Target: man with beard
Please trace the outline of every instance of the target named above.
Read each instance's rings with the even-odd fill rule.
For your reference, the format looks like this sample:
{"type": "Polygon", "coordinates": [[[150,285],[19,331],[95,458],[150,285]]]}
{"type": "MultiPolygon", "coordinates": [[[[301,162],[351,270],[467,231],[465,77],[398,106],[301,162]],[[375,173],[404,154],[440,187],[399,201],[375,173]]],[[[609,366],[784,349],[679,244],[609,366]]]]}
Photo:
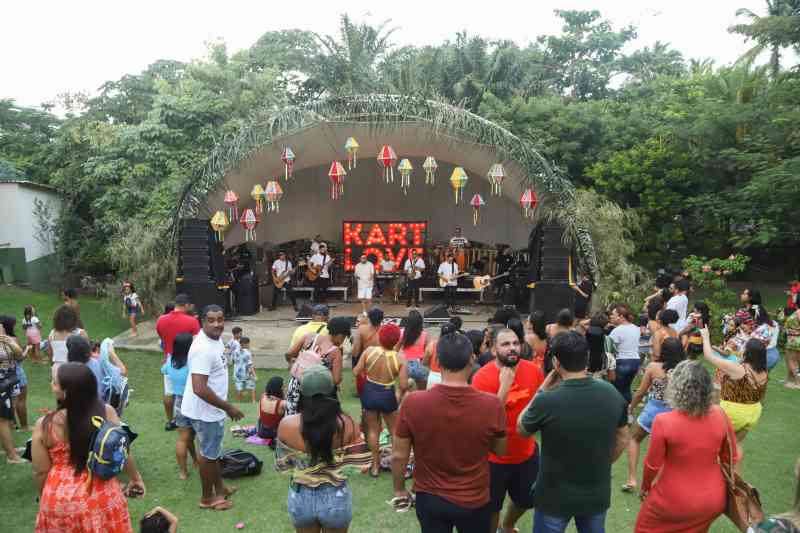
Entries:
{"type": "Polygon", "coordinates": [[[187,381],[180,410],[182,415],[188,418],[199,442],[197,457],[202,487],[201,508],[221,511],[229,509],[234,505],[228,498],[235,489],[229,489],[223,484],[219,459],[222,453],[222,443],[224,435],[224,423],[226,415],[233,420],[239,420],[245,416],[239,409],[227,402],[228,384],[227,364],[224,352],[224,346],[220,338],[224,328],[224,312],[218,305],[209,305],[204,310],[202,316],[202,329],[195,337],[190,348],[187,361],[189,377],[187,381]]]}
{"type": "Polygon", "coordinates": [[[507,450],[504,455],[489,454],[492,522],[491,531],[513,532],[517,521],[527,510],[533,507],[531,488],[538,474],[539,461],[534,437],[520,435],[516,428],[518,418],[533,397],[544,380],[543,372],[531,362],[520,358],[520,340],[513,330],[504,327],[496,333],[491,350],[495,357],[494,361],[483,366],[473,377],[472,386],[478,390],[494,395],[503,403],[506,415],[507,450]],[[500,529],[498,527],[506,493],[510,496],[511,502],[500,529]]]}

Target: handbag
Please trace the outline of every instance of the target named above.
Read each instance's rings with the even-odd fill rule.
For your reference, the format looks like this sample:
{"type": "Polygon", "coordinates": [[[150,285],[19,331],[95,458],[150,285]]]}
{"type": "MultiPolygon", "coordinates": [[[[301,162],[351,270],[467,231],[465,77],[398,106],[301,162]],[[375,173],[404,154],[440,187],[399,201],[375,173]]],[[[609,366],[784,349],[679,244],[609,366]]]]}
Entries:
{"type": "Polygon", "coordinates": [[[304,371],[309,367],[322,364],[322,357],[316,349],[316,344],[319,337],[319,333],[324,326],[321,326],[317,331],[312,343],[311,346],[299,352],[298,356],[291,368],[290,372],[293,377],[300,380],[304,371]]]}
{"type": "Polygon", "coordinates": [[[11,369],[7,371],[0,371],[0,394],[8,392],[21,382],[20,381],[15,369],[11,369]]]}
{"type": "Polygon", "coordinates": [[[722,452],[727,451],[727,457],[720,456],[720,465],[723,477],[726,483],[727,499],[725,514],[737,528],[740,532],[747,532],[749,528],[764,520],[764,514],[758,490],[750,484],[743,480],[741,476],[734,470],[734,457],[732,441],[736,437],[731,435],[731,431],[727,430],[722,452]]]}

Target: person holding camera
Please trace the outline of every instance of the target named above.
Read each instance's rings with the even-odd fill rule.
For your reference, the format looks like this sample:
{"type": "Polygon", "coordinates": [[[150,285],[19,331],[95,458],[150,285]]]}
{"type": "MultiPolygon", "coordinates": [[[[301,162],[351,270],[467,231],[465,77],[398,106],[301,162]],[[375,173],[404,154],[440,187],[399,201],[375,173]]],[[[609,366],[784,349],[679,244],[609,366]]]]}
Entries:
{"type": "Polygon", "coordinates": [[[12,400],[12,396],[18,385],[19,381],[16,369],[18,361],[22,360],[22,350],[14,337],[7,335],[6,329],[0,321],[0,442],[6,454],[7,463],[14,465],[27,462],[20,457],[14,446],[12,435],[12,426],[14,422],[14,410],[12,400]]]}

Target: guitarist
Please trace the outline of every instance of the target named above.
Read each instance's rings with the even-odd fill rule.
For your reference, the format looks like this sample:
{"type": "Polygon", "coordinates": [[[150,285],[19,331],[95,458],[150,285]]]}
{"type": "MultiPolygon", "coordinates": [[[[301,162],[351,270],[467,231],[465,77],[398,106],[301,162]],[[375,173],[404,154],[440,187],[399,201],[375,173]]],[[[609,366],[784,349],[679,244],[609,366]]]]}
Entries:
{"type": "Polygon", "coordinates": [[[293,273],[293,267],[292,262],[288,260],[285,251],[280,251],[277,259],[273,262],[271,270],[274,287],[271,305],[269,311],[275,311],[278,297],[281,287],[285,288],[295,311],[298,311],[294,292],[291,283],[291,276],[293,273]]]}
{"type": "Polygon", "coordinates": [[[327,299],[327,290],[331,283],[329,268],[335,259],[331,255],[327,254],[327,246],[324,242],[319,244],[319,251],[310,258],[309,263],[309,268],[313,269],[317,273],[317,277],[313,280],[314,292],[314,299],[315,303],[325,303],[327,299]]]}
{"type": "Polygon", "coordinates": [[[447,252],[446,261],[440,264],[437,272],[439,279],[442,283],[447,283],[444,287],[444,296],[446,304],[451,311],[455,309],[455,300],[457,291],[459,267],[452,252],[447,252]]]}

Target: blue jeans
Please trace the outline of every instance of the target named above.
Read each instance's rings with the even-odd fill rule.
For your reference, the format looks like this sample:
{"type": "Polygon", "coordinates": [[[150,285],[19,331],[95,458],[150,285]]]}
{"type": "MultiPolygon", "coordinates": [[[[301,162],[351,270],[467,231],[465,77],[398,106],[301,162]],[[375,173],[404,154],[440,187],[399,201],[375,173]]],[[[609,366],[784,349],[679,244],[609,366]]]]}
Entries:
{"type": "MultiPolygon", "coordinates": [[[[568,517],[564,518],[545,514],[537,510],[534,515],[533,533],[563,533],[573,517],[568,517]]],[[[593,515],[574,516],[576,526],[578,533],[605,533],[605,520],[607,511],[593,515]]]]}
{"type": "Polygon", "coordinates": [[[290,485],[287,502],[288,512],[295,528],[311,528],[318,524],[324,529],[344,529],[348,527],[352,519],[352,494],[346,482],[339,487],[329,484],[324,484],[314,488],[298,485],[290,485]]]}
{"type": "Polygon", "coordinates": [[[630,403],[632,399],[631,389],[631,385],[640,367],[641,363],[640,359],[617,359],[616,364],[616,377],[614,385],[627,402],[630,403]]]}

